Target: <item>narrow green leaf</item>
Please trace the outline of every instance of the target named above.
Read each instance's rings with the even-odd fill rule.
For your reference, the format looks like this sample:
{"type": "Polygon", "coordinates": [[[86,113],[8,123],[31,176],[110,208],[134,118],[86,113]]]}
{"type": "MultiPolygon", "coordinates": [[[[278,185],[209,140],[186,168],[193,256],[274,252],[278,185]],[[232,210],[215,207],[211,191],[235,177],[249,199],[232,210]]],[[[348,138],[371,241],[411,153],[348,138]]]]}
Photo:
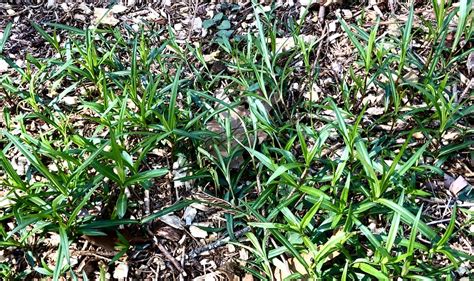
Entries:
{"type": "Polygon", "coordinates": [[[349,132],[346,125],[346,121],[344,119],[340,110],[332,99],[331,98],[330,103],[332,108],[336,116],[336,119],[338,126],[337,128],[342,135],[346,144],[346,145],[350,145],[349,132]]]}
{"type": "Polygon", "coordinates": [[[12,27],[12,23],[10,21],[5,27],[3,31],[3,35],[0,41],[0,54],[2,54],[4,47],[10,35],[12,27]]]}
{"type": "Polygon", "coordinates": [[[356,37],[355,35],[347,24],[345,20],[338,16],[338,20],[341,24],[341,26],[348,36],[351,41],[357,49],[359,53],[359,54],[363,60],[363,61],[367,61],[366,60],[365,54],[366,56],[365,48],[364,48],[356,37]]]}
{"type": "Polygon", "coordinates": [[[357,157],[361,162],[363,166],[365,172],[369,178],[369,183],[372,189],[373,194],[375,198],[379,198],[381,196],[380,183],[374,169],[373,168],[373,164],[371,160],[366,147],[362,139],[360,139],[356,142],[357,156],[357,157]]]}
{"type": "Polygon", "coordinates": [[[338,247],[342,247],[342,246],[353,234],[342,231],[338,231],[336,234],[332,235],[326,243],[319,248],[319,250],[314,257],[314,259],[315,263],[319,263],[324,262],[324,258],[330,253],[336,250],[337,250],[338,247]]]}
{"type": "Polygon", "coordinates": [[[4,130],[3,133],[18,149],[38,171],[39,171],[52,183],[55,188],[63,194],[67,196],[68,192],[67,190],[59,181],[57,177],[52,174],[46,166],[38,160],[36,156],[32,154],[26,146],[15,136],[4,130]]]}
{"type": "MultiPolygon", "coordinates": [[[[457,24],[457,28],[452,47],[452,52],[454,52],[461,39],[463,33],[470,13],[472,6],[470,3],[472,1],[464,0],[460,0],[459,3],[459,19],[457,24]]],[[[472,14],[471,16],[471,21],[472,19],[472,14]]]]}
{"type": "Polygon", "coordinates": [[[381,271],[366,263],[358,262],[360,263],[356,263],[352,266],[355,268],[358,268],[365,272],[366,273],[374,277],[379,280],[389,280],[388,276],[387,276],[381,272],[381,271]]]}
{"type": "Polygon", "coordinates": [[[163,168],[159,169],[149,170],[142,172],[141,172],[130,177],[125,181],[124,186],[128,186],[146,181],[155,178],[160,177],[167,174],[170,171],[166,168],[163,168]]]}
{"type": "Polygon", "coordinates": [[[0,162],[2,167],[10,177],[17,186],[23,190],[26,190],[26,185],[24,181],[22,180],[4,154],[2,150],[0,150],[0,162]]]}
{"type": "Polygon", "coordinates": [[[36,31],[50,44],[51,44],[51,46],[56,48],[57,46],[57,40],[50,35],[36,23],[35,22],[31,22],[31,24],[36,31]]]}
{"type": "Polygon", "coordinates": [[[323,200],[322,196],[311,208],[304,216],[301,221],[300,225],[300,229],[303,230],[307,227],[316,214],[320,207],[323,200]]]}
{"type": "Polygon", "coordinates": [[[427,142],[413,155],[410,158],[407,162],[405,162],[397,173],[399,176],[403,176],[419,159],[426,149],[427,147],[427,146],[431,143],[427,142]]]}
{"type": "MultiPolygon", "coordinates": [[[[401,215],[401,219],[406,223],[410,225],[413,225],[415,221],[416,217],[411,213],[403,207],[395,203],[394,202],[384,198],[380,198],[376,200],[376,202],[387,207],[400,214],[401,215]]],[[[430,227],[424,223],[420,221],[418,224],[418,227],[423,235],[427,237],[430,241],[437,241],[439,238],[437,234],[430,227]]]]}
{"type": "Polygon", "coordinates": [[[255,157],[265,166],[269,169],[273,171],[274,171],[277,169],[270,158],[260,152],[248,147],[244,147],[251,155],[255,157]]]}
{"type": "Polygon", "coordinates": [[[168,207],[164,208],[161,210],[142,219],[141,222],[143,224],[147,223],[167,214],[180,210],[186,207],[195,202],[194,200],[186,200],[175,203],[175,204],[168,207]]]}
{"type": "MultiPolygon", "coordinates": [[[[391,250],[396,238],[399,227],[401,215],[399,212],[394,212],[389,232],[386,243],[386,250],[390,253],[391,250]]],[[[398,201],[398,205],[403,208],[404,196],[404,192],[403,190],[398,201]]]]}
{"type": "Polygon", "coordinates": [[[458,205],[454,205],[452,212],[451,218],[448,226],[445,232],[441,238],[436,245],[436,248],[443,247],[449,240],[450,239],[455,227],[456,218],[457,206],[458,205]]]}
{"type": "Polygon", "coordinates": [[[117,215],[119,219],[122,219],[124,217],[127,210],[127,203],[128,199],[127,196],[123,190],[120,194],[116,203],[117,215]]]}

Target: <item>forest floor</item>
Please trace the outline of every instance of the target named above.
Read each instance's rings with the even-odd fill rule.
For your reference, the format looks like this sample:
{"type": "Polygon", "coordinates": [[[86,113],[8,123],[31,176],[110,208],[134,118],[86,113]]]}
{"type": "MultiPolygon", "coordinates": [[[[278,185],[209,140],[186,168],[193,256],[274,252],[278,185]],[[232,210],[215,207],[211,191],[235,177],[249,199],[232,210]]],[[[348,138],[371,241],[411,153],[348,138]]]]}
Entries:
{"type": "Polygon", "coordinates": [[[378,279],[414,278],[468,280],[473,277],[474,147],[474,32],[472,0],[452,4],[441,1],[327,1],[326,5],[287,2],[283,4],[222,4],[182,2],[169,4],[123,5],[64,3],[53,6],[0,4],[0,268],[0,278],[39,278],[192,280],[284,280],[310,278],[361,279],[367,276],[378,279]]]}

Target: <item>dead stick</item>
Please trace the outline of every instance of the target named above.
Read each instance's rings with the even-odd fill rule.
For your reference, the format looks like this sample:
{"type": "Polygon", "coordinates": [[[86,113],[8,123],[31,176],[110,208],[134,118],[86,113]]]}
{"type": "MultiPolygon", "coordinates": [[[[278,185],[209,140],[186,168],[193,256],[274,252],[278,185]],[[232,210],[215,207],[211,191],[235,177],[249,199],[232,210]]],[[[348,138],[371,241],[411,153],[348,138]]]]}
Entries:
{"type": "MultiPolygon", "coordinates": [[[[203,252],[209,251],[220,247],[228,243],[231,239],[229,236],[224,238],[223,238],[216,241],[212,243],[202,247],[194,250],[190,252],[189,257],[189,258],[193,259],[203,252]]],[[[248,226],[234,233],[235,238],[240,238],[252,229],[248,226]]]]}
{"type": "Polygon", "coordinates": [[[174,266],[179,272],[183,272],[184,271],[181,267],[177,261],[161,243],[156,243],[159,249],[165,256],[174,266]]]}

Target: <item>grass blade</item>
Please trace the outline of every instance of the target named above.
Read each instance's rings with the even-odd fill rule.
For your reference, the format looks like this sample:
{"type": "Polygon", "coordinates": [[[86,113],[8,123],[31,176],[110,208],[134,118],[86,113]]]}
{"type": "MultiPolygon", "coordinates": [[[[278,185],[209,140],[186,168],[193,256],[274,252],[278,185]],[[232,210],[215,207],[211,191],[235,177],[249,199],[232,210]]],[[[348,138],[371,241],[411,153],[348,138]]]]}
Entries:
{"type": "Polygon", "coordinates": [[[0,53],[1,55],[5,46],[6,42],[8,39],[10,35],[12,27],[12,23],[10,22],[9,22],[4,29],[2,39],[1,37],[0,44],[0,53]]]}

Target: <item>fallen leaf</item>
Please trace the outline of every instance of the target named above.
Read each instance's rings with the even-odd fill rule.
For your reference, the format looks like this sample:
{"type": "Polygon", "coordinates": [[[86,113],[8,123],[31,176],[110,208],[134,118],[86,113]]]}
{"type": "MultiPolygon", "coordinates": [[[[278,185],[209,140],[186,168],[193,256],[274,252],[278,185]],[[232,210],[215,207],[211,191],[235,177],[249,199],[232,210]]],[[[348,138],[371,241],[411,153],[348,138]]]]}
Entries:
{"type": "Polygon", "coordinates": [[[419,140],[424,139],[424,137],[423,133],[419,132],[416,132],[412,134],[412,137],[415,139],[419,140]]]}
{"type": "Polygon", "coordinates": [[[292,274],[292,273],[287,262],[283,262],[280,260],[276,258],[275,257],[272,261],[275,266],[274,274],[275,280],[279,280],[283,281],[284,280],[292,274]]]}
{"type": "Polygon", "coordinates": [[[206,238],[208,235],[208,233],[204,230],[196,226],[192,225],[189,228],[190,233],[193,237],[198,238],[206,238]]]}
{"type": "Polygon", "coordinates": [[[236,249],[234,245],[232,244],[227,244],[227,251],[228,249],[229,253],[232,253],[236,251],[236,249]]]}
{"type": "Polygon", "coordinates": [[[241,248],[239,252],[239,263],[242,267],[246,265],[248,263],[246,262],[249,258],[249,253],[246,249],[242,248],[241,248]]]}
{"type": "Polygon", "coordinates": [[[64,97],[63,97],[62,101],[65,105],[72,106],[77,104],[78,102],[78,97],[74,96],[66,96],[64,97]]]}
{"type": "Polygon", "coordinates": [[[450,192],[454,195],[452,196],[457,196],[461,190],[462,190],[467,186],[470,184],[461,176],[460,176],[453,182],[452,182],[449,188],[450,192]]]}
{"type": "Polygon", "coordinates": [[[345,19],[349,19],[353,17],[353,15],[351,11],[347,9],[343,9],[342,10],[341,9],[342,15],[345,19]]]}
{"type": "Polygon", "coordinates": [[[324,6],[328,6],[332,4],[340,4],[344,1],[342,0],[326,0],[324,4],[324,6]]]}
{"type": "MultiPolygon", "coordinates": [[[[284,51],[288,51],[296,47],[296,45],[295,41],[293,37],[285,37],[281,38],[275,38],[275,49],[279,52],[284,51]]],[[[298,40],[303,40],[303,42],[307,44],[311,44],[312,42],[316,41],[316,37],[312,35],[300,35],[298,40]]]]}
{"type": "MultiPolygon", "coordinates": [[[[309,274],[308,273],[306,269],[300,261],[296,258],[292,258],[291,262],[290,260],[290,265],[298,272],[303,275],[309,274]]],[[[304,252],[300,254],[302,258],[306,261],[307,264],[310,265],[312,264],[313,256],[311,253],[304,252]]]]}
{"type": "Polygon", "coordinates": [[[78,9],[82,10],[83,13],[88,15],[92,13],[92,11],[86,3],[82,2],[81,2],[78,7],[78,9]]]}
{"type": "Polygon", "coordinates": [[[222,277],[225,276],[224,273],[223,273],[219,271],[215,271],[201,276],[196,277],[193,279],[191,280],[196,281],[208,281],[223,280],[222,277]]]}
{"type": "Polygon", "coordinates": [[[366,111],[367,114],[372,115],[378,116],[379,115],[383,115],[383,114],[385,111],[386,110],[382,107],[369,107],[366,111]]]}
{"type": "Polygon", "coordinates": [[[187,206],[185,210],[183,215],[183,219],[184,219],[186,225],[191,225],[197,213],[197,210],[191,206],[187,206]]]}
{"type": "Polygon", "coordinates": [[[314,4],[318,1],[312,0],[300,0],[299,2],[301,6],[308,6],[312,4],[314,4]]]}
{"type": "Polygon", "coordinates": [[[474,69],[474,52],[471,52],[468,57],[466,61],[466,66],[469,74],[471,74],[471,70],[472,72],[474,69]]]}
{"type": "Polygon", "coordinates": [[[452,141],[458,139],[460,137],[460,133],[454,130],[451,130],[447,132],[442,136],[443,140],[448,141],[452,141]]]}
{"type": "Polygon", "coordinates": [[[337,21],[331,21],[329,24],[329,32],[331,33],[336,31],[337,29],[337,21]]]}
{"type": "Polygon", "coordinates": [[[306,100],[313,102],[317,102],[319,99],[319,94],[323,92],[322,91],[320,87],[315,83],[313,83],[312,88],[310,91],[306,91],[303,95],[306,100]]]}
{"type": "Polygon", "coordinates": [[[128,276],[128,271],[129,269],[127,264],[123,262],[118,262],[118,265],[116,265],[113,275],[113,278],[118,279],[126,279],[128,276]]]}
{"type": "Polygon", "coordinates": [[[159,220],[168,225],[172,227],[177,229],[184,230],[183,224],[181,220],[178,216],[170,214],[166,214],[168,215],[161,216],[159,219],[159,220]]]}
{"type": "Polygon", "coordinates": [[[8,70],[9,66],[9,65],[5,60],[1,59],[0,60],[0,73],[6,72],[8,70]]]}
{"type": "Polygon", "coordinates": [[[203,55],[204,61],[207,62],[212,62],[217,60],[217,56],[221,53],[220,52],[218,49],[217,51],[215,51],[209,54],[205,55],[203,55]]]}
{"type": "Polygon", "coordinates": [[[121,13],[125,12],[128,8],[126,6],[122,5],[114,5],[111,10],[113,14],[117,13],[121,13]]]}
{"type": "Polygon", "coordinates": [[[403,77],[404,80],[410,82],[417,82],[419,78],[419,73],[412,69],[410,69],[403,77]]]}
{"type": "Polygon", "coordinates": [[[192,27],[194,31],[198,31],[202,29],[203,23],[201,18],[200,17],[196,17],[193,21],[192,27]]]}
{"type": "Polygon", "coordinates": [[[104,8],[94,8],[94,13],[93,18],[94,24],[98,25],[99,23],[102,24],[113,26],[117,25],[119,22],[119,20],[115,18],[112,11],[108,9],[104,8]]]}
{"type": "Polygon", "coordinates": [[[172,227],[168,226],[158,228],[155,232],[156,236],[172,241],[176,242],[180,240],[181,239],[181,235],[179,232],[179,231],[172,227]]]}
{"type": "Polygon", "coordinates": [[[446,173],[444,175],[444,186],[445,188],[449,188],[454,181],[455,179],[446,173]]]}

